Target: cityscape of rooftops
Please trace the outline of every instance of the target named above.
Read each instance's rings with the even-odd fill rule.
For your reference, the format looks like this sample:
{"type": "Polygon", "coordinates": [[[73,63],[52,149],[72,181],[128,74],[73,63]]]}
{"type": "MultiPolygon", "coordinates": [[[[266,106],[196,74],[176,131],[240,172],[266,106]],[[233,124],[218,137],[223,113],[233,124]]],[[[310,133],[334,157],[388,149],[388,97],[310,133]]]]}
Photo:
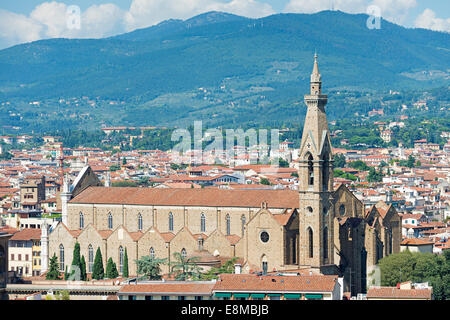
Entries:
{"type": "Polygon", "coordinates": [[[292,307],[297,310],[333,300],[348,306],[375,301],[413,301],[418,308],[418,300],[450,300],[450,3],[436,0],[318,0],[92,0],[54,1],[34,0],[0,4],[0,300],[7,308],[12,300],[62,301],[109,301],[110,307],[141,299],[170,318],[272,318],[292,307]]]}

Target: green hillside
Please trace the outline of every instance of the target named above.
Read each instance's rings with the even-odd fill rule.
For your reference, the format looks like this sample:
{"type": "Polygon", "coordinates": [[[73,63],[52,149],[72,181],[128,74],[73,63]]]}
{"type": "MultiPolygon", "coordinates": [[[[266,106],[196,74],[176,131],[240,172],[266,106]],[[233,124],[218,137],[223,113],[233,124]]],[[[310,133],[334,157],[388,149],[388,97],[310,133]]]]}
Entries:
{"type": "Polygon", "coordinates": [[[194,119],[205,119],[219,125],[231,118],[233,123],[259,118],[270,117],[271,112],[276,113],[279,120],[292,118],[291,112],[278,113],[284,108],[293,112],[299,108],[293,104],[301,100],[307,89],[315,50],[318,54],[325,91],[340,90],[387,90],[418,89],[448,86],[450,71],[450,34],[420,29],[407,29],[383,20],[379,30],[369,30],[366,26],[367,15],[352,15],[337,11],[324,11],[316,14],[279,14],[259,19],[252,19],[216,12],[207,13],[187,20],[169,20],[152,27],[105,39],[74,40],[62,39],[44,40],[0,50],[0,100],[12,102],[8,110],[2,105],[3,111],[11,113],[11,106],[22,112],[28,112],[28,120],[37,114],[50,120],[49,112],[68,112],[67,105],[61,106],[57,100],[86,97],[97,102],[95,108],[80,104],[78,109],[72,110],[79,120],[79,114],[88,114],[87,120],[145,125],[170,125],[187,123],[194,119]],[[31,101],[41,101],[40,107],[24,107],[31,101]],[[115,106],[107,101],[116,101],[120,107],[115,106]]]}

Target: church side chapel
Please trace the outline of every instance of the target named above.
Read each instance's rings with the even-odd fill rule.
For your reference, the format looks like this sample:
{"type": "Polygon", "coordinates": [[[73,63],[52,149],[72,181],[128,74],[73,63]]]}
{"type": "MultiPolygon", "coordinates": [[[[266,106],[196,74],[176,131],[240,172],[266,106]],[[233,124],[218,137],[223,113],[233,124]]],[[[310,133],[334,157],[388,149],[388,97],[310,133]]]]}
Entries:
{"type": "MultiPolygon", "coordinates": [[[[323,274],[336,274],[344,277],[344,291],[348,291],[355,295],[366,291],[367,272],[383,257],[400,251],[401,231],[400,219],[394,207],[381,202],[367,210],[344,184],[333,190],[333,157],[326,113],[327,95],[322,94],[322,82],[316,54],[311,76],[310,92],[304,99],[307,109],[299,155],[299,190],[231,190],[207,188],[203,189],[172,189],[109,187],[109,180],[103,185],[87,165],[71,185],[66,179],[61,195],[62,207],[62,221],[50,232],[43,228],[42,241],[43,269],[47,271],[49,258],[56,254],[62,272],[70,264],[75,243],[80,243],[81,252],[86,258],[87,272],[92,273],[95,250],[101,249],[104,267],[109,257],[117,264],[119,273],[123,271],[124,253],[127,249],[130,276],[136,275],[136,265],[133,260],[146,256],[173,260],[173,253],[178,252],[185,257],[199,257],[199,264],[205,271],[236,256],[242,267],[242,273],[294,270],[323,274]]],[[[165,264],[162,271],[167,274],[170,270],[165,264]]]]}

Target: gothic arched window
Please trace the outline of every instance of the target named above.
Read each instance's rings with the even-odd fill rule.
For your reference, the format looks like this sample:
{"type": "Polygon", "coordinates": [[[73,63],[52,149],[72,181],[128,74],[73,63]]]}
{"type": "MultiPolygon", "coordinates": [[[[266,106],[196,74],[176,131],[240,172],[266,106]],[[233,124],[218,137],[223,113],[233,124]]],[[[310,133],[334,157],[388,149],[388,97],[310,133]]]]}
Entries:
{"type": "Polygon", "coordinates": [[[108,227],[109,229],[113,229],[113,218],[111,213],[109,213],[108,216],[108,227]]]}
{"type": "Polygon", "coordinates": [[[119,271],[120,269],[119,273],[122,274],[123,270],[124,258],[124,251],[122,246],[120,246],[119,249],[119,271]]]}
{"type": "Polygon", "coordinates": [[[138,230],[141,231],[143,230],[143,223],[142,216],[139,212],[138,217],[138,230]]]}
{"type": "Polygon", "coordinates": [[[228,213],[226,216],[226,235],[230,235],[231,233],[230,226],[231,228],[230,223],[230,216],[228,213]]]}
{"type": "Polygon", "coordinates": [[[327,259],[328,257],[328,230],[326,226],[323,230],[323,255],[324,259],[327,259]]]}
{"type": "Polygon", "coordinates": [[[172,212],[169,212],[169,231],[173,231],[173,216],[172,212]]]}
{"type": "Polygon", "coordinates": [[[184,258],[182,259],[186,259],[187,255],[187,253],[185,249],[183,248],[181,251],[181,256],[184,258]]]}
{"type": "Polygon", "coordinates": [[[82,229],[84,228],[84,216],[82,212],[80,212],[79,215],[79,228],[82,229]]]}
{"type": "Polygon", "coordinates": [[[153,259],[155,258],[155,254],[154,249],[152,246],[150,249],[150,258],[153,259]]]}
{"type": "Polygon", "coordinates": [[[60,263],[59,267],[60,271],[64,271],[64,246],[61,244],[60,243],[59,250],[59,257],[60,263]]]}
{"type": "Polygon", "coordinates": [[[339,208],[339,213],[341,216],[345,215],[346,209],[344,204],[341,204],[339,208]]]}
{"type": "Polygon", "coordinates": [[[313,186],[314,184],[314,173],[313,162],[313,158],[311,154],[309,152],[308,161],[308,184],[309,186],[313,186]]]}
{"type": "Polygon", "coordinates": [[[204,214],[202,212],[201,217],[201,232],[205,232],[206,228],[206,219],[204,214]]]}
{"type": "Polygon", "coordinates": [[[241,233],[243,237],[244,235],[245,229],[246,219],[245,215],[242,215],[241,218],[241,233]]]}
{"type": "Polygon", "coordinates": [[[307,232],[308,234],[309,253],[309,258],[313,258],[313,244],[313,232],[311,228],[312,227],[309,227],[307,232]]]}
{"type": "Polygon", "coordinates": [[[88,267],[89,273],[93,272],[93,261],[94,263],[93,249],[92,245],[89,245],[88,250],[88,267]]]}
{"type": "Polygon", "coordinates": [[[328,189],[328,174],[329,170],[328,165],[329,167],[329,161],[328,154],[325,154],[323,158],[322,169],[322,180],[323,190],[327,191],[328,189]]]}

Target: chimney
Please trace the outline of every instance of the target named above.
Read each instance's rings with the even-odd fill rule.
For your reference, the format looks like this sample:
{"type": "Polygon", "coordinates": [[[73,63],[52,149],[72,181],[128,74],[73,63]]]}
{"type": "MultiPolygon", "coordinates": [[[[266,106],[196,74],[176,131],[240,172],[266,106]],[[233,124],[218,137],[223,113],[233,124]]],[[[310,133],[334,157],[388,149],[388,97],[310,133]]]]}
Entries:
{"type": "Polygon", "coordinates": [[[239,264],[236,264],[234,265],[235,269],[235,274],[241,274],[241,264],[237,263],[239,264]]]}

